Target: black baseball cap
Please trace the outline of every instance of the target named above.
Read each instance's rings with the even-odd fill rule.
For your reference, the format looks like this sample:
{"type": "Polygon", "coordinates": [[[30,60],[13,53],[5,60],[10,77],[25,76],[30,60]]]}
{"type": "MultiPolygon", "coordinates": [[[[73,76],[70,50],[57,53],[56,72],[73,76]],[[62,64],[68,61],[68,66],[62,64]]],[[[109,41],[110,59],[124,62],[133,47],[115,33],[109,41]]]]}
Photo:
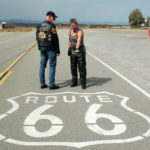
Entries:
{"type": "Polygon", "coordinates": [[[53,16],[54,18],[58,18],[58,15],[57,17],[53,11],[48,11],[46,15],[47,16],[53,16]]]}

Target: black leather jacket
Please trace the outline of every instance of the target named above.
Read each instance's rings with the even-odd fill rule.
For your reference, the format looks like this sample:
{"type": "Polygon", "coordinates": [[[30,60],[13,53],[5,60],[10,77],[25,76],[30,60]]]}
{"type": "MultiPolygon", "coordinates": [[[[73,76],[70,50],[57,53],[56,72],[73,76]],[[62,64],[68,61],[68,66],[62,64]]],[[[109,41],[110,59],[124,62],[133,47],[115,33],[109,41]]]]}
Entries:
{"type": "Polygon", "coordinates": [[[36,36],[36,38],[38,45],[39,50],[44,51],[42,50],[56,51],[58,55],[60,52],[59,45],[59,41],[56,29],[56,26],[54,24],[47,21],[45,21],[37,27],[36,36]]]}

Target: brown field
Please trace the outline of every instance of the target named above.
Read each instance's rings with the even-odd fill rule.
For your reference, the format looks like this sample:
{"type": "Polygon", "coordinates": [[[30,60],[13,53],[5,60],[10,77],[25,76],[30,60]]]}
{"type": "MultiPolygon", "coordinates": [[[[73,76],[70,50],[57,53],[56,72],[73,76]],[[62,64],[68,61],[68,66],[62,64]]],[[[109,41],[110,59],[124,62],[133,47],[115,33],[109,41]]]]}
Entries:
{"type": "Polygon", "coordinates": [[[33,27],[14,27],[16,28],[5,29],[1,29],[0,31],[3,32],[29,32],[33,30],[35,28],[33,27]]]}
{"type": "MultiPolygon", "coordinates": [[[[144,30],[148,30],[148,27],[137,27],[123,26],[119,26],[105,25],[80,25],[78,26],[84,29],[129,29],[144,30]]],[[[68,25],[60,25],[62,26],[58,25],[57,24],[57,28],[60,29],[68,29],[71,27],[68,25]]]]}
{"type": "MultiPolygon", "coordinates": [[[[148,28],[146,27],[137,27],[123,26],[119,26],[103,25],[80,25],[78,26],[84,29],[128,29],[133,30],[131,29],[136,30],[148,30],[148,28]]],[[[20,26],[22,27],[18,27],[6,29],[0,29],[0,32],[29,32],[36,29],[36,27],[34,26],[27,27],[25,26],[20,26]]],[[[57,25],[57,28],[60,29],[68,29],[71,27],[68,25],[57,25]]]]}

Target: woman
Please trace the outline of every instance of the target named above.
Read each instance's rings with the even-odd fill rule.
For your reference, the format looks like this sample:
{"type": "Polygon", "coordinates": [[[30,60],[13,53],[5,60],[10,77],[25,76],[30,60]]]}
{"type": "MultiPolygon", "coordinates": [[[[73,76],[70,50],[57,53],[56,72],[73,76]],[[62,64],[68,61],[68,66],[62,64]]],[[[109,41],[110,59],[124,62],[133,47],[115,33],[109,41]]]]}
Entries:
{"type": "Polygon", "coordinates": [[[69,38],[68,53],[69,57],[70,55],[71,66],[72,82],[71,87],[73,87],[77,86],[78,82],[78,76],[77,67],[79,68],[80,78],[82,89],[86,89],[86,63],[85,52],[85,48],[83,40],[84,36],[83,32],[78,26],[77,20],[75,19],[71,19],[70,22],[70,26],[71,28],[69,32],[69,38]]]}

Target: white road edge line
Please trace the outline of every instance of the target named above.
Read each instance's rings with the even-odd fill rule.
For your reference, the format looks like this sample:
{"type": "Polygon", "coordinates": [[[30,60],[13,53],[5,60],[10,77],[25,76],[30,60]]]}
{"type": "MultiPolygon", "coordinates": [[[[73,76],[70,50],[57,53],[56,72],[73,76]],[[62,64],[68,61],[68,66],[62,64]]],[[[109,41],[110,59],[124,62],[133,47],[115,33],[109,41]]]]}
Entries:
{"type": "MultiPolygon", "coordinates": [[[[102,64],[117,75],[128,83],[133,87],[142,93],[147,97],[150,98],[150,94],[146,91],[137,85],[126,77],[120,73],[116,70],[114,69],[110,66],[98,58],[88,51],[87,52],[88,54],[96,60],[102,64]]],[[[61,31],[59,32],[63,35],[64,35],[64,38],[65,36],[68,40],[68,37],[61,31]]]]}

